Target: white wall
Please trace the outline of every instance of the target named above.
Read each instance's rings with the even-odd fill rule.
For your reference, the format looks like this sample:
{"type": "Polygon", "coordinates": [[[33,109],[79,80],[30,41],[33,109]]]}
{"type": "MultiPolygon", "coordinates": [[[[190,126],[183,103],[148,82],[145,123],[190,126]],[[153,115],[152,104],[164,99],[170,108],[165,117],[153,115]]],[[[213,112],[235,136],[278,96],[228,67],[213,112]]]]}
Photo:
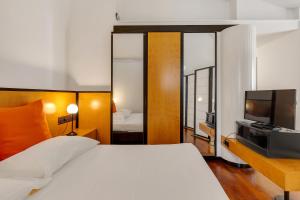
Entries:
{"type": "Polygon", "coordinates": [[[144,34],[113,34],[113,57],[119,59],[143,59],[144,55],[144,34]]]}
{"type": "Polygon", "coordinates": [[[168,0],[117,0],[117,11],[120,15],[122,21],[183,21],[197,19],[230,19],[230,1],[228,0],[168,0]]]}
{"type": "Polygon", "coordinates": [[[72,0],[71,15],[69,27],[67,44],[68,48],[68,68],[69,74],[68,87],[72,89],[91,90],[110,90],[111,78],[110,79],[111,65],[111,33],[113,29],[115,9],[115,4],[114,0],[72,0]]]}
{"type": "Polygon", "coordinates": [[[144,98],[143,91],[143,59],[121,59],[119,60],[114,60],[114,67],[113,76],[114,80],[113,85],[113,97],[116,104],[117,110],[128,109],[134,112],[143,113],[143,96],[144,98]]]}
{"type": "MultiPolygon", "coordinates": [[[[299,76],[300,72],[300,58],[299,54],[300,50],[300,30],[295,31],[287,32],[263,36],[259,39],[258,48],[258,52],[257,85],[257,89],[297,89],[297,98],[299,102],[300,96],[300,80],[299,76]]],[[[296,118],[296,129],[300,131],[300,107],[298,103],[297,107],[296,118]]]]}
{"type": "Polygon", "coordinates": [[[265,19],[263,20],[272,19],[270,20],[277,19],[292,19],[293,15],[291,14],[292,12],[291,10],[284,7],[279,6],[263,0],[236,0],[238,1],[237,10],[238,14],[237,15],[238,19],[242,20],[245,19],[265,19]]]}
{"type": "Polygon", "coordinates": [[[45,1],[33,0],[21,1],[19,0],[2,0],[0,3],[0,37],[0,87],[7,87],[51,89],[85,89],[89,90],[98,89],[110,90],[110,33],[112,30],[114,21],[115,5],[114,1],[108,0],[43,0],[45,1]]]}
{"type": "Polygon", "coordinates": [[[205,20],[221,20],[237,19],[240,20],[253,20],[260,19],[258,20],[290,19],[299,19],[295,14],[295,9],[292,9],[263,0],[184,0],[186,1],[178,0],[150,0],[152,1],[144,0],[117,0],[117,12],[120,14],[121,22],[175,22],[205,20]]]}
{"type": "Polygon", "coordinates": [[[295,8],[289,8],[289,12],[290,18],[296,19],[300,19],[300,6],[299,6],[295,8]]]}
{"type": "Polygon", "coordinates": [[[124,109],[128,109],[134,112],[143,113],[143,99],[144,95],[143,90],[144,90],[143,85],[143,72],[144,64],[143,59],[144,39],[143,41],[144,35],[142,34],[114,34],[113,39],[113,79],[113,98],[116,104],[117,110],[124,109]]]}
{"type": "MultiPolygon", "coordinates": [[[[236,8],[232,2],[240,1],[247,5],[248,1],[242,0],[190,0],[186,1],[174,0],[154,0],[150,1],[146,0],[46,0],[42,1],[36,0],[1,0],[0,5],[0,71],[0,87],[16,87],[58,89],[85,89],[89,90],[110,89],[110,33],[115,23],[114,16],[116,10],[121,13],[121,23],[134,23],[139,22],[145,24],[149,23],[190,24],[258,23],[257,22],[223,21],[229,19],[235,19],[232,10],[236,8]]],[[[263,13],[256,10],[252,12],[244,11],[246,18],[254,19],[258,16],[266,18],[261,14],[272,12],[277,16],[267,15],[268,19],[280,17],[285,18],[284,9],[278,8],[279,10],[266,8],[263,13]]],[[[269,22],[257,25],[265,31],[278,29],[280,23],[285,23],[281,29],[287,30],[292,26],[298,26],[298,22],[282,21],[284,22],[270,22],[271,26],[266,26],[269,22]]],[[[294,14],[296,9],[292,9],[294,14]]]]}
{"type": "Polygon", "coordinates": [[[21,1],[17,0],[2,0],[0,3],[0,76],[0,87],[32,88],[51,89],[65,89],[65,51],[66,25],[68,18],[68,0],[58,1],[60,0],[44,0],[46,1],[33,0],[21,1]]]}
{"type": "Polygon", "coordinates": [[[184,36],[184,63],[185,69],[184,71],[185,75],[189,74],[194,73],[194,70],[205,67],[215,66],[215,34],[207,33],[185,33],[184,36]]]}
{"type": "Polygon", "coordinates": [[[241,25],[229,28],[221,32],[220,43],[220,59],[218,71],[218,75],[221,88],[217,99],[218,103],[217,128],[218,142],[218,146],[222,147],[221,155],[225,159],[234,162],[240,162],[239,159],[235,158],[227,149],[222,146],[220,142],[221,140],[220,135],[233,137],[236,130],[236,121],[244,119],[243,115],[244,111],[244,99],[245,91],[255,89],[255,72],[256,64],[255,60],[256,54],[256,34],[255,27],[248,25],[241,25]]]}

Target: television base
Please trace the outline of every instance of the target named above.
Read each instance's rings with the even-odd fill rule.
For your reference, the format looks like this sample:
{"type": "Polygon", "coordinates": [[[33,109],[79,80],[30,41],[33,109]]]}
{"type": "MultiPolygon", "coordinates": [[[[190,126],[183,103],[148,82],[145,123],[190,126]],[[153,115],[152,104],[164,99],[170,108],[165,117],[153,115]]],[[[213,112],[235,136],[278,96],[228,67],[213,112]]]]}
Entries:
{"type": "Polygon", "coordinates": [[[251,126],[256,128],[263,129],[272,130],[273,129],[277,127],[271,124],[268,124],[260,122],[254,122],[250,124],[252,125],[251,126]]]}
{"type": "Polygon", "coordinates": [[[296,131],[280,128],[267,129],[254,127],[251,124],[243,122],[237,122],[237,133],[236,137],[239,142],[247,146],[253,150],[267,157],[276,158],[295,158],[300,159],[300,148],[299,144],[300,138],[300,133],[296,131]]]}

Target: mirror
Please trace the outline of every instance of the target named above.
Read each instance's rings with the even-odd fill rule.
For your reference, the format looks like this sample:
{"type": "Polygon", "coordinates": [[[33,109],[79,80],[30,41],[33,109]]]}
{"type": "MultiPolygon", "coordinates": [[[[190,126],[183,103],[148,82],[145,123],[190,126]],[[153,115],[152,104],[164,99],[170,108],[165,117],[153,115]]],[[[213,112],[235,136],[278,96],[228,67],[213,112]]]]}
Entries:
{"type": "Polygon", "coordinates": [[[143,34],[113,34],[113,52],[112,83],[113,105],[112,136],[112,144],[144,144],[144,78],[143,43],[143,34]]]}
{"type": "Polygon", "coordinates": [[[216,124],[212,117],[216,114],[215,105],[216,84],[215,53],[215,34],[207,33],[186,33],[184,36],[184,98],[185,96],[184,105],[184,142],[193,143],[199,150],[203,156],[215,156],[215,148],[216,124]]]}

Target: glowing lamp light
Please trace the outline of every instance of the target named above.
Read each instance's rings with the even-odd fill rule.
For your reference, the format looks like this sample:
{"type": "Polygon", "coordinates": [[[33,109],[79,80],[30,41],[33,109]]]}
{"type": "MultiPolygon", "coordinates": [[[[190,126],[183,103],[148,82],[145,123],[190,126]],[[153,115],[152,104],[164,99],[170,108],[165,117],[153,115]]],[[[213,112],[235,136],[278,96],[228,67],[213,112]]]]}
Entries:
{"type": "Polygon", "coordinates": [[[92,109],[96,110],[100,108],[100,102],[98,100],[94,100],[90,102],[92,103],[90,105],[92,109]]]}
{"type": "Polygon", "coordinates": [[[67,111],[69,114],[76,114],[78,111],[78,106],[75,104],[70,104],[69,106],[68,104],[67,111]]]}
{"type": "Polygon", "coordinates": [[[68,104],[67,111],[70,115],[71,113],[72,119],[72,126],[71,124],[72,129],[70,133],[66,135],[71,136],[75,136],[78,134],[74,131],[73,127],[74,128],[73,122],[74,120],[74,116],[78,111],[78,106],[75,104],[70,104],[69,106],[68,104]]]}
{"type": "Polygon", "coordinates": [[[200,96],[198,99],[198,102],[202,102],[203,100],[202,96],[201,98],[200,96]]]}
{"type": "Polygon", "coordinates": [[[44,112],[47,114],[54,114],[56,111],[56,105],[53,103],[47,102],[49,103],[45,103],[44,106],[44,112]]]}
{"type": "Polygon", "coordinates": [[[249,102],[246,102],[246,107],[245,105],[246,109],[246,110],[253,111],[253,106],[254,108],[253,103],[249,102]]]}
{"type": "Polygon", "coordinates": [[[119,102],[120,104],[120,98],[118,97],[114,97],[113,99],[114,103],[118,104],[119,102]]]}

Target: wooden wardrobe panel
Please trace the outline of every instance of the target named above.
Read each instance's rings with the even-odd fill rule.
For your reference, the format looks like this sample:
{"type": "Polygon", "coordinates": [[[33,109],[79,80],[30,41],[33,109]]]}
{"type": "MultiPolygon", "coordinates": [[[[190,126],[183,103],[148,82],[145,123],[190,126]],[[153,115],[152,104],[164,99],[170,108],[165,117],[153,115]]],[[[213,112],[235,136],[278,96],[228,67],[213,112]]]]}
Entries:
{"type": "Polygon", "coordinates": [[[83,129],[96,128],[97,128],[98,135],[99,141],[100,139],[101,144],[110,144],[110,135],[111,107],[111,94],[109,93],[79,93],[79,128],[83,129]]]}
{"type": "Polygon", "coordinates": [[[166,32],[160,32],[158,33],[149,33],[148,36],[148,119],[147,117],[148,125],[148,144],[171,144],[180,143],[180,97],[181,61],[181,33],[173,32],[172,33],[166,32]]]}

